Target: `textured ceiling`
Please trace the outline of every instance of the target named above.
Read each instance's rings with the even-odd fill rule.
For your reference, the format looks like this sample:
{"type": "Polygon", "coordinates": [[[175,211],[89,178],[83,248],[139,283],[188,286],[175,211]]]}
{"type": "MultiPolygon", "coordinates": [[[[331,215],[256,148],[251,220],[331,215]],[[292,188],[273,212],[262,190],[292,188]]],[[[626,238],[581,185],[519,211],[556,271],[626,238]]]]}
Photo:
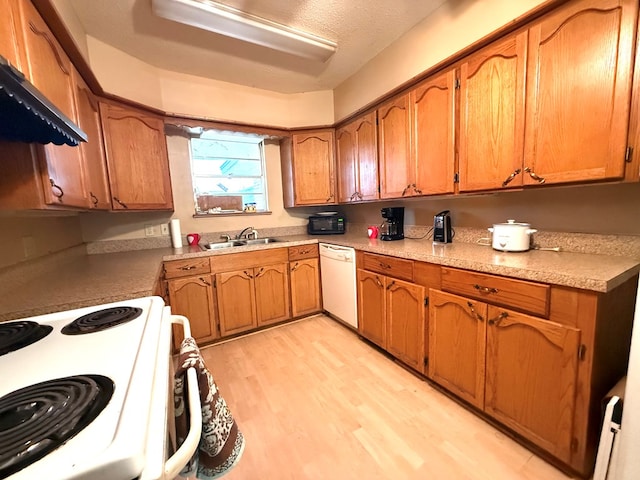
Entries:
{"type": "Polygon", "coordinates": [[[338,42],[338,51],[324,63],[308,60],[174,22],[158,17],[151,12],[151,0],[69,0],[87,34],[154,66],[164,69],[284,93],[294,93],[332,89],[360,69],[363,65],[431,13],[447,0],[222,0],[226,5],[338,42]]]}

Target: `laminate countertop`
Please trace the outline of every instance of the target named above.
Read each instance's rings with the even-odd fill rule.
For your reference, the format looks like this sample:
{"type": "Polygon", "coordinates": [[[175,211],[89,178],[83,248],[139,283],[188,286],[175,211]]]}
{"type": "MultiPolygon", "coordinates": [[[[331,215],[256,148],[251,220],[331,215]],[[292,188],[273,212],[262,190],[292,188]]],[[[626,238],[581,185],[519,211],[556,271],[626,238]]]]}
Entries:
{"type": "Polygon", "coordinates": [[[78,247],[63,254],[57,254],[29,265],[7,269],[0,274],[0,321],[29,317],[42,314],[152,295],[157,292],[157,283],[160,276],[162,261],[227,254],[324,242],[351,247],[364,251],[516,278],[602,292],[608,292],[640,272],[640,263],[635,258],[569,252],[535,251],[512,253],[497,252],[488,246],[464,243],[437,245],[426,239],[393,241],[371,240],[359,234],[346,234],[315,237],[304,235],[278,237],[278,242],[264,245],[246,246],[215,250],[204,250],[199,247],[163,248],[115,253],[87,255],[85,249],[78,247]]]}

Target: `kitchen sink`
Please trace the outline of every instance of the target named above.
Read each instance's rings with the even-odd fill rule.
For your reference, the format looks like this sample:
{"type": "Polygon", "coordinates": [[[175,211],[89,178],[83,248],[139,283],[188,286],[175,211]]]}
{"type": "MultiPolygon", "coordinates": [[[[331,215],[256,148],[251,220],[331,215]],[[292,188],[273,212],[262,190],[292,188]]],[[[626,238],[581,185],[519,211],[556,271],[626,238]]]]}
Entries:
{"type": "Polygon", "coordinates": [[[258,239],[250,239],[237,241],[234,243],[239,243],[243,245],[256,245],[273,243],[278,241],[277,239],[273,238],[260,238],[258,239]]]}
{"type": "Polygon", "coordinates": [[[273,243],[279,241],[274,238],[260,238],[258,239],[254,239],[232,240],[225,242],[209,243],[204,245],[204,249],[213,250],[224,249],[233,247],[242,246],[256,245],[267,244],[273,243]]]}

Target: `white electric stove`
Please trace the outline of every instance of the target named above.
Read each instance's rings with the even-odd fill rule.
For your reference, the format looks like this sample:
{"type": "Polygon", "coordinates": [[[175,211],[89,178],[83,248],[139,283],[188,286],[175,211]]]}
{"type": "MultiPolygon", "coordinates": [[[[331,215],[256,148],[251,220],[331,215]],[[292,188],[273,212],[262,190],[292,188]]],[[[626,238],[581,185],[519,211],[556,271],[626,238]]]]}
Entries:
{"type": "Polygon", "coordinates": [[[170,310],[158,296],[131,300],[0,323],[0,391],[0,479],[20,480],[29,479],[64,479],[119,480],[164,478],[164,463],[167,459],[167,423],[171,329],[170,310]],[[35,337],[44,337],[23,347],[22,330],[37,330],[35,337]],[[7,346],[11,335],[18,335],[18,348],[7,346]],[[67,411],[77,412],[78,418],[67,419],[67,411]],[[54,431],[39,431],[50,426],[54,431]],[[93,331],[95,325],[106,328],[93,331]]]}

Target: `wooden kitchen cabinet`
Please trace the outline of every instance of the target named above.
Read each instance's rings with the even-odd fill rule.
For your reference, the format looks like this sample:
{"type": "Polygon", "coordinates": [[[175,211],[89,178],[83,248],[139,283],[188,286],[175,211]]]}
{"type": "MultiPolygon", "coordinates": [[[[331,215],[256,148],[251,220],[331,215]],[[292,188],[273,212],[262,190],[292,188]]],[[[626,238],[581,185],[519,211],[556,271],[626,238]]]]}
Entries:
{"type": "Polygon", "coordinates": [[[412,282],[413,274],[413,262],[364,252],[361,266],[357,271],[358,328],[361,335],[381,347],[412,368],[420,372],[424,372],[425,352],[425,288],[412,282]]]}
{"type": "Polygon", "coordinates": [[[3,14],[0,20],[0,54],[4,57],[15,67],[22,71],[21,46],[22,39],[20,37],[22,33],[19,17],[20,16],[18,0],[0,0],[0,10],[3,14]]]}
{"type": "Polygon", "coordinates": [[[291,313],[293,318],[319,312],[322,308],[322,299],[320,289],[320,268],[318,258],[310,258],[308,259],[294,260],[289,263],[291,290],[291,313]]]}
{"type": "Polygon", "coordinates": [[[410,172],[408,183],[414,185],[404,195],[426,195],[454,193],[455,155],[455,101],[456,79],[454,70],[450,70],[427,79],[410,92],[411,146],[410,172]]]}
{"type": "Polygon", "coordinates": [[[338,202],[345,203],[379,199],[377,141],[376,112],[373,111],[354,120],[336,131],[336,138],[338,189],[338,202]]]}
{"type": "Polygon", "coordinates": [[[460,123],[459,146],[459,192],[484,190],[495,190],[507,187],[521,187],[524,149],[525,91],[527,32],[525,31],[495,42],[468,57],[460,66],[460,123]]]}
{"type": "Polygon", "coordinates": [[[435,290],[429,290],[429,351],[428,376],[433,380],[466,401],[480,409],[484,408],[485,386],[485,361],[487,304],[470,300],[466,298],[435,290]]]}
{"type": "Polygon", "coordinates": [[[87,142],[80,143],[79,147],[85,172],[86,189],[89,199],[90,208],[98,210],[111,210],[111,204],[101,122],[98,101],[74,67],[73,72],[75,91],[75,96],[78,118],[78,126],[86,133],[88,138],[87,142]]]}
{"type": "Polygon", "coordinates": [[[571,457],[571,445],[576,396],[579,350],[581,337],[579,329],[493,306],[488,306],[487,332],[485,412],[497,420],[565,462],[569,462],[571,457]]]}
{"type": "Polygon", "coordinates": [[[360,334],[383,349],[387,348],[386,296],[385,284],[386,277],[359,269],[357,271],[357,294],[358,328],[360,334]]]}
{"type": "Polygon", "coordinates": [[[631,0],[584,0],[567,3],[534,23],[529,30],[527,73],[524,184],[529,185],[592,181],[622,178],[625,172],[625,158],[629,115],[632,57],[636,28],[638,2],[631,0]]]}
{"type": "Polygon", "coordinates": [[[377,108],[378,127],[379,157],[380,191],[380,198],[400,198],[404,196],[413,194],[415,186],[411,186],[411,142],[410,107],[409,93],[388,101],[377,108]]]}
{"type": "Polygon", "coordinates": [[[244,332],[291,318],[289,286],[288,250],[284,248],[277,248],[244,253],[237,253],[210,257],[211,270],[215,273],[215,285],[221,335],[226,336],[244,332]]]}
{"type": "Polygon", "coordinates": [[[334,151],[335,133],[332,128],[305,132],[295,133],[281,142],[281,156],[285,207],[309,205],[324,205],[336,203],[335,167],[335,156],[334,151]]]}
{"type": "Polygon", "coordinates": [[[213,280],[211,274],[169,279],[167,283],[172,314],[182,315],[188,318],[190,322],[192,335],[197,342],[205,343],[214,340],[219,337],[217,327],[213,290],[213,280]]]}
{"type": "Polygon", "coordinates": [[[131,210],[173,210],[173,204],[167,148],[163,119],[132,108],[100,101],[100,111],[103,129],[109,181],[110,185],[112,209],[116,211],[131,210]]]}

